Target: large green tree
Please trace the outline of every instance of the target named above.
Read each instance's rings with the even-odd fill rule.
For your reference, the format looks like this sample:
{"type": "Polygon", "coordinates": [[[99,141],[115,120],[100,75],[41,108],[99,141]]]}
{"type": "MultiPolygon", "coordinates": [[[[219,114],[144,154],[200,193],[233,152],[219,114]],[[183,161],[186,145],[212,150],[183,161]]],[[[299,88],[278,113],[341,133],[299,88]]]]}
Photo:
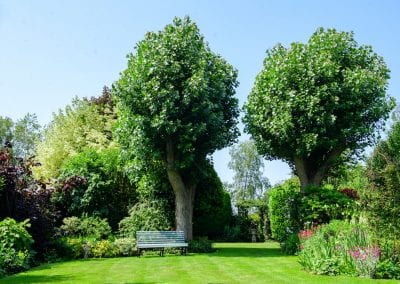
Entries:
{"type": "Polygon", "coordinates": [[[228,165],[234,172],[233,182],[229,187],[233,195],[235,203],[241,200],[252,200],[261,198],[264,194],[264,193],[270,186],[268,179],[263,176],[263,172],[264,164],[262,156],[257,151],[255,144],[253,140],[250,140],[239,143],[238,145],[232,147],[229,152],[230,153],[231,159],[228,165]]]}
{"type": "Polygon", "coordinates": [[[344,151],[349,150],[353,152],[373,143],[376,139],[377,131],[383,127],[384,121],[394,106],[394,101],[386,95],[389,76],[389,71],[382,57],[373,52],[370,46],[358,45],[352,32],[339,32],[334,29],[325,30],[320,28],[311,37],[307,43],[292,43],[288,49],[279,44],[267,52],[262,71],[257,75],[254,86],[244,107],[246,130],[256,142],[259,152],[269,159],[281,159],[289,163],[295,170],[300,179],[302,188],[310,184],[319,185],[328,171],[335,163],[344,151]]]}
{"type": "Polygon", "coordinates": [[[183,19],[175,18],[172,24],[167,25],[163,31],[146,33],[145,39],[137,44],[135,53],[128,56],[128,66],[114,86],[114,93],[119,101],[119,110],[120,126],[119,130],[120,142],[127,151],[135,152],[135,156],[145,160],[158,161],[164,166],[175,195],[175,203],[176,229],[185,231],[187,238],[192,238],[192,226],[193,202],[197,185],[201,178],[203,166],[208,164],[207,158],[215,151],[233,143],[238,135],[237,122],[238,112],[238,100],[234,97],[237,80],[237,71],[220,56],[212,52],[200,33],[196,24],[187,17],[183,19]]]}

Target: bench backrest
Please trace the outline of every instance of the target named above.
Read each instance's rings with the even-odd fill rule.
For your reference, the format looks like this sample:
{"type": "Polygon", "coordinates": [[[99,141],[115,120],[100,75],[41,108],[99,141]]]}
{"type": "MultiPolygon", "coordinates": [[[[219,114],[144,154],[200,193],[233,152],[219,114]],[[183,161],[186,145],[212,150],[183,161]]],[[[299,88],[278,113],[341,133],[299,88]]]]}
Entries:
{"type": "Polygon", "coordinates": [[[140,244],[154,244],[175,243],[185,243],[185,236],[183,231],[137,231],[136,233],[137,243],[140,244]]]}

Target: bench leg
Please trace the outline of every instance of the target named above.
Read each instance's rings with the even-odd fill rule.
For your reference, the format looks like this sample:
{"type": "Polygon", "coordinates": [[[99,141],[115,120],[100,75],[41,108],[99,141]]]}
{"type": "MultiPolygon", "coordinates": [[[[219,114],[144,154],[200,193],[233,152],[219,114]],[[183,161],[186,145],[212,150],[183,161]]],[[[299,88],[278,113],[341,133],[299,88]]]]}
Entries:
{"type": "Polygon", "coordinates": [[[141,253],[141,249],[138,249],[137,253],[137,257],[140,257],[141,253]]]}
{"type": "Polygon", "coordinates": [[[160,249],[160,256],[164,256],[164,249],[162,249],[164,248],[160,249]]]}

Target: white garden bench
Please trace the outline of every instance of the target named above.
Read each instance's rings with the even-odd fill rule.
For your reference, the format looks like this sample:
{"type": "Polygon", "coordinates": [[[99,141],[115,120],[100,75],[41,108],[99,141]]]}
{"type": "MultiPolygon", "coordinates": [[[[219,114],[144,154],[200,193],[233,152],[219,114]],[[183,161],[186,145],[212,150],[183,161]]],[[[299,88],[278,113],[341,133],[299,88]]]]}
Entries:
{"type": "Polygon", "coordinates": [[[140,257],[143,250],[148,249],[156,249],[160,250],[160,256],[164,256],[164,248],[180,248],[182,254],[186,255],[187,251],[188,244],[185,239],[184,231],[137,231],[136,233],[138,257],[140,257]]]}

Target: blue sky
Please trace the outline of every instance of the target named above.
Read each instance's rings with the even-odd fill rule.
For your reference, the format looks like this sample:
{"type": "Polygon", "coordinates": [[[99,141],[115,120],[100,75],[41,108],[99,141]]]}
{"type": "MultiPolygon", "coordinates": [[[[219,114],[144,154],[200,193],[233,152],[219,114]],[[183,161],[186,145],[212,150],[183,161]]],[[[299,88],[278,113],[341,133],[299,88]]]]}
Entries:
{"type": "MultiPolygon", "coordinates": [[[[239,70],[240,87],[236,90],[240,105],[244,103],[258,73],[261,69],[266,50],[278,43],[287,45],[295,41],[305,42],[318,27],[334,28],[346,31],[354,31],[356,40],[361,44],[372,45],[375,51],[383,57],[391,70],[388,93],[400,100],[400,22],[398,14],[400,10],[400,1],[378,0],[294,1],[227,1],[223,0],[203,1],[70,1],[24,1],[0,0],[0,115],[10,117],[15,120],[24,116],[27,112],[36,113],[42,125],[51,121],[52,113],[70,103],[73,97],[94,96],[100,94],[102,87],[113,83],[126,66],[126,54],[133,51],[136,42],[142,39],[146,32],[160,30],[176,16],[182,17],[188,15],[197,23],[213,51],[220,54],[239,70]]],[[[265,174],[273,183],[285,179],[291,171],[283,162],[266,162],[265,174]]],[[[227,167],[229,156],[226,148],[214,155],[215,167],[223,181],[230,181],[233,175],[227,167]]]]}

